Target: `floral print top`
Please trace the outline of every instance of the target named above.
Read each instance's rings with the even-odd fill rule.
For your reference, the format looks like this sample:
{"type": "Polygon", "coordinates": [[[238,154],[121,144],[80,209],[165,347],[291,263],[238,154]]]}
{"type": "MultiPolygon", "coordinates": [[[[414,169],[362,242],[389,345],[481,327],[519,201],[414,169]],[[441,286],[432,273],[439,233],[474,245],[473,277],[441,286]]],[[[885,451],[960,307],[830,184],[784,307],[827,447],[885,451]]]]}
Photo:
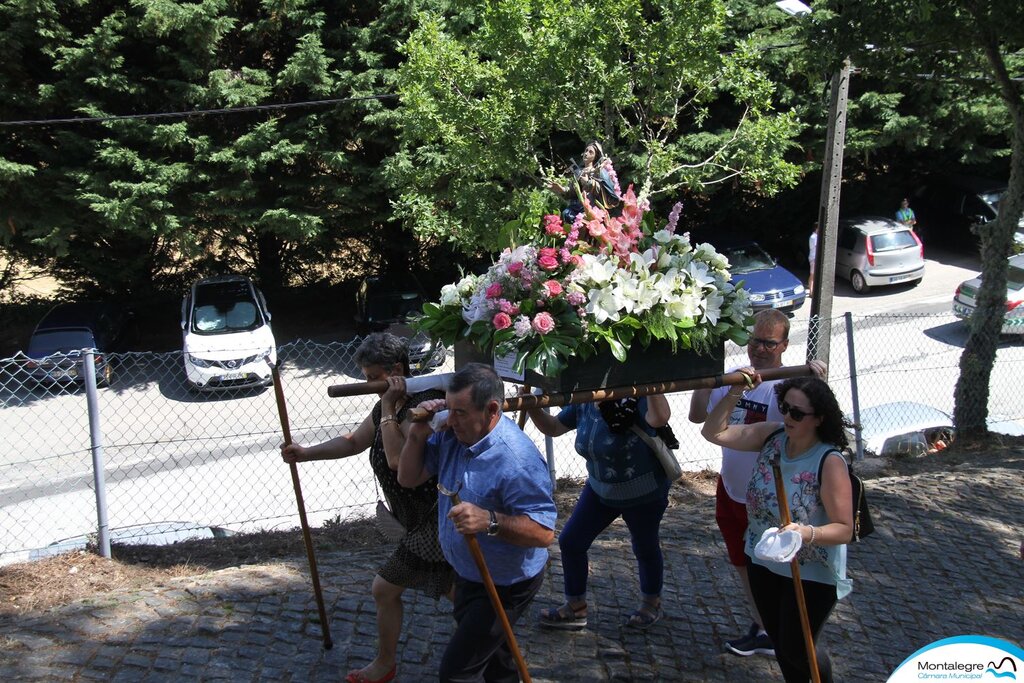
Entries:
{"type": "MultiPolygon", "coordinates": [[[[781,429],[767,439],[758,457],[747,491],[748,526],[746,534],[746,553],[754,563],[762,566],[779,575],[792,576],[790,564],[762,560],[754,556],[754,548],[767,528],[782,527],[772,466],[773,459],[779,461],[792,522],[817,526],[827,524],[829,520],[820,496],[818,474],[822,460],[833,447],[820,442],[796,458],[788,458],[786,448],[788,439],[781,429]]],[[[850,593],[852,583],[846,576],[846,545],[831,546],[805,545],[797,553],[802,580],[809,580],[836,586],[838,599],[850,593]]]]}

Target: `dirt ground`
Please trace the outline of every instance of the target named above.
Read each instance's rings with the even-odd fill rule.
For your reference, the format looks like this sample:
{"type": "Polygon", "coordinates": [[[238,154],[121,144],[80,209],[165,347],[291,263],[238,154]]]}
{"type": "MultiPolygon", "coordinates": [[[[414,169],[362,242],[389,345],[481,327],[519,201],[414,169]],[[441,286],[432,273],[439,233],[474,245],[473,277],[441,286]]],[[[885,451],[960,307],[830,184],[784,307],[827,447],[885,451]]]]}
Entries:
{"type": "MultiPolygon", "coordinates": [[[[114,545],[110,561],[88,551],[78,551],[34,562],[0,567],[0,618],[51,608],[109,591],[160,585],[173,578],[199,574],[234,566],[269,563],[304,556],[305,552],[301,532],[295,529],[242,535],[221,539],[207,539],[181,542],[168,546],[140,546],[114,545]]],[[[996,435],[975,443],[958,443],[941,453],[921,458],[892,460],[863,477],[909,475],[932,471],[997,465],[1024,469],[1024,437],[1003,437],[996,435]]],[[[379,545],[382,538],[370,519],[345,524],[330,523],[312,532],[318,552],[379,545]]],[[[714,495],[717,474],[711,471],[684,474],[670,492],[670,506],[693,504],[714,495]]],[[[555,494],[560,516],[567,515],[577,498],[581,481],[560,480],[555,494]]]]}
{"type": "MultiPolygon", "coordinates": [[[[38,561],[0,567],[0,618],[51,608],[109,591],[160,585],[173,578],[199,574],[234,566],[271,563],[287,558],[304,557],[305,550],[300,529],[239,535],[220,539],[205,539],[181,542],[165,546],[113,545],[111,559],[106,559],[91,551],[76,551],[38,561]]],[[[317,553],[379,545],[382,539],[371,519],[345,524],[328,524],[312,532],[317,553]]],[[[699,498],[714,495],[715,473],[688,473],[672,490],[671,505],[691,503],[699,498]]],[[[561,480],[555,495],[560,514],[568,514],[578,495],[580,481],[561,480]]]]}

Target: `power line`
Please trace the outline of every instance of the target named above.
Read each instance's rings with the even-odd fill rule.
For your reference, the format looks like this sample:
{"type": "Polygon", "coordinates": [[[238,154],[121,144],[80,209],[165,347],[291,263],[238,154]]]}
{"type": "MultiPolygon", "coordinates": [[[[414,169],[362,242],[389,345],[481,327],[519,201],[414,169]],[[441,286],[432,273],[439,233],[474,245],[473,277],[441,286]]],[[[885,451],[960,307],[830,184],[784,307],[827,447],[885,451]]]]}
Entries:
{"type": "Polygon", "coordinates": [[[186,118],[200,116],[298,108],[328,106],[337,104],[371,100],[380,100],[396,98],[397,94],[386,94],[355,97],[263,105],[171,112],[164,112],[96,117],[83,117],[48,119],[32,120],[0,121],[0,126],[34,126],[67,124],[98,123],[127,120],[170,118],[186,118]]]}

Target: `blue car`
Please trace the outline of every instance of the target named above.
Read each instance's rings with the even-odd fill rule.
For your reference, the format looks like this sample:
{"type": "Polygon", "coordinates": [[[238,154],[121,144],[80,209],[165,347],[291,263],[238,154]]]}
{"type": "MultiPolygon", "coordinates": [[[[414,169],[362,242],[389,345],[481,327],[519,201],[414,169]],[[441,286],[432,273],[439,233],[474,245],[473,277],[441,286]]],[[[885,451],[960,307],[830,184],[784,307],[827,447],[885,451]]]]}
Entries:
{"type": "Polygon", "coordinates": [[[757,243],[751,242],[734,246],[725,247],[717,250],[729,259],[731,280],[734,284],[743,281],[743,286],[749,293],[749,299],[755,311],[772,308],[790,312],[798,310],[804,303],[806,296],[805,287],[799,279],[786,269],[778,265],[777,261],[760,247],[757,243]]]}

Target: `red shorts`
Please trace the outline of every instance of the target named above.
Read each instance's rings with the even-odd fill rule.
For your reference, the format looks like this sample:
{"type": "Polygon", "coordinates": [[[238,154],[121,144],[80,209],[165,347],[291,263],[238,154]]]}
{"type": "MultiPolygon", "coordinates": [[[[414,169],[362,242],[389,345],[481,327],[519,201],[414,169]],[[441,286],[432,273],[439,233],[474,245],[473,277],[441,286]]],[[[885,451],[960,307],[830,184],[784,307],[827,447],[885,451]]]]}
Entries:
{"type": "Polygon", "coordinates": [[[745,566],[747,562],[745,551],[745,540],[744,536],[748,525],[748,516],[745,504],[734,501],[726,491],[721,477],[719,477],[716,494],[716,520],[725,542],[730,563],[735,566],[745,566]]]}

